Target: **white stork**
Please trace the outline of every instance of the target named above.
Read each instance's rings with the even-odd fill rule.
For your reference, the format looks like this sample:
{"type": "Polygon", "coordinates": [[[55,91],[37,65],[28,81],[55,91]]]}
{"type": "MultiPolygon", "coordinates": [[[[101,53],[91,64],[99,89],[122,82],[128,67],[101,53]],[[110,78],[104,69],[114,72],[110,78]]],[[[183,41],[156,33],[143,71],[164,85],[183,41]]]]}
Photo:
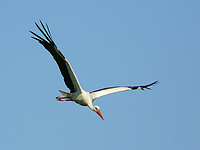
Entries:
{"type": "Polygon", "coordinates": [[[53,40],[52,41],[52,36],[49,29],[48,25],[46,23],[46,29],[45,27],[41,21],[40,22],[43,29],[43,30],[39,27],[37,23],[35,23],[35,24],[40,31],[44,36],[46,40],[32,31],[29,31],[36,37],[31,37],[36,40],[45,47],[46,51],[47,49],[53,57],[57,64],[64,79],[66,86],[70,89],[70,93],[69,93],[59,90],[60,92],[64,97],[59,96],[55,98],[59,101],[73,101],[83,106],[88,106],[91,110],[95,112],[104,120],[104,119],[100,111],[100,107],[98,106],[93,106],[93,101],[98,98],[105,95],[117,92],[123,91],[140,89],[142,90],[147,89],[151,90],[149,87],[159,82],[157,81],[153,82],[153,83],[141,86],[121,86],[111,87],[105,88],[90,92],[87,92],[82,89],[80,84],[70,64],[57,47],[53,40]]]}

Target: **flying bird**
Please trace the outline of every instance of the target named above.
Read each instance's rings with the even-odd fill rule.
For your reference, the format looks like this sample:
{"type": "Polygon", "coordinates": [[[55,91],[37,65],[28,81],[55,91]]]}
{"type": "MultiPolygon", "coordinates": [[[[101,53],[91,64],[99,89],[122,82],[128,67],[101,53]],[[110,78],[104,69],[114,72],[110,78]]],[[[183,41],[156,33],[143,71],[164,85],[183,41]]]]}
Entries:
{"type": "Polygon", "coordinates": [[[46,29],[44,25],[41,20],[40,23],[42,27],[42,29],[36,22],[35,24],[39,30],[43,35],[45,39],[40,36],[34,32],[30,31],[34,36],[30,36],[34,39],[44,46],[44,47],[53,57],[57,64],[64,79],[65,85],[69,88],[70,92],[71,93],[69,93],[59,90],[60,92],[64,97],[59,96],[55,98],[59,101],[73,101],[83,106],[88,106],[91,110],[95,112],[104,120],[104,119],[100,111],[100,107],[98,106],[93,106],[93,104],[94,100],[105,95],[117,92],[124,91],[140,89],[142,90],[146,89],[151,90],[149,87],[158,83],[158,81],[145,85],[141,86],[118,86],[105,88],[90,92],[87,92],[83,90],[71,66],[69,62],[60,51],[53,40],[52,37],[50,30],[47,24],[46,25],[46,29]]]}

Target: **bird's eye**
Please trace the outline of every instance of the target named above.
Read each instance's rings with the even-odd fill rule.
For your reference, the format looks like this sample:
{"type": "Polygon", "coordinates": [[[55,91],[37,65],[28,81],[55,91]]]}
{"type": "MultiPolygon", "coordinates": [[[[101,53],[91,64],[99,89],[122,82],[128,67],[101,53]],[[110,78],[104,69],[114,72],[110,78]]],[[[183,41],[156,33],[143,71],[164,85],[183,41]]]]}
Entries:
{"type": "Polygon", "coordinates": [[[96,110],[99,108],[95,107],[96,110]]]}

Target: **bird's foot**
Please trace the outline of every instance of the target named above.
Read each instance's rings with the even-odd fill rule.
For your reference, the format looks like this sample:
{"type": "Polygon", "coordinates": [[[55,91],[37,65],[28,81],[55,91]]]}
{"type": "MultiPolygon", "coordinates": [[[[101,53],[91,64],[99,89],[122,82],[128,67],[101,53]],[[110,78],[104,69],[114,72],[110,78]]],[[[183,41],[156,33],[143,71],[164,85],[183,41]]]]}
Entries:
{"type": "Polygon", "coordinates": [[[72,101],[68,98],[70,97],[63,97],[59,96],[55,98],[58,100],[56,101],[72,101]]]}

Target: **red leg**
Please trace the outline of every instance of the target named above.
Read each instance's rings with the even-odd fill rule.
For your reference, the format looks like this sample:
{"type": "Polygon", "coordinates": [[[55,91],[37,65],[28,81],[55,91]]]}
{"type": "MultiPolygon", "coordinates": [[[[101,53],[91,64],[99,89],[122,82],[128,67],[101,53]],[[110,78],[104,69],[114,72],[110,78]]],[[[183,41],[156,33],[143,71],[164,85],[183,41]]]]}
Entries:
{"type": "Polygon", "coordinates": [[[71,101],[69,97],[63,97],[60,96],[56,97],[57,101],[71,101]]]}

